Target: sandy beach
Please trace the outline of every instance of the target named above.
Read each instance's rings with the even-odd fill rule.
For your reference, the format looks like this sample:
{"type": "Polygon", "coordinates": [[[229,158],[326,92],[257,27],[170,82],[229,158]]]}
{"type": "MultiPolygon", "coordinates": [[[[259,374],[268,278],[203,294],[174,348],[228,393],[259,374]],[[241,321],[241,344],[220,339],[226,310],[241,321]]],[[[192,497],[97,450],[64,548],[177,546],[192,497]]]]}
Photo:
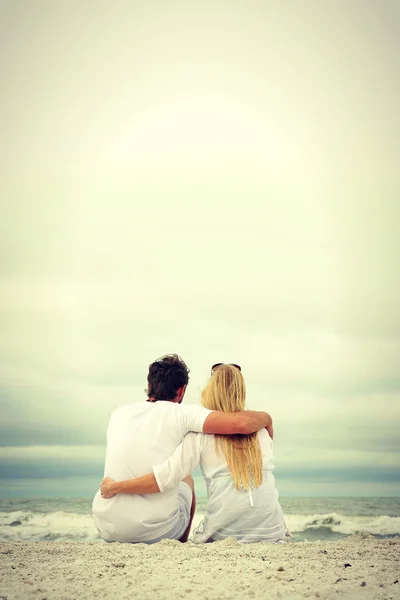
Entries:
{"type": "Polygon", "coordinates": [[[304,543],[266,544],[262,543],[243,545],[231,539],[212,544],[197,545],[166,540],[154,546],[121,544],[45,542],[0,543],[0,597],[9,600],[52,600],[128,598],[163,599],[191,597],[209,599],[229,598],[274,599],[291,598],[352,598],[385,599],[400,598],[400,537],[380,541],[367,534],[351,536],[340,541],[304,543]]]}

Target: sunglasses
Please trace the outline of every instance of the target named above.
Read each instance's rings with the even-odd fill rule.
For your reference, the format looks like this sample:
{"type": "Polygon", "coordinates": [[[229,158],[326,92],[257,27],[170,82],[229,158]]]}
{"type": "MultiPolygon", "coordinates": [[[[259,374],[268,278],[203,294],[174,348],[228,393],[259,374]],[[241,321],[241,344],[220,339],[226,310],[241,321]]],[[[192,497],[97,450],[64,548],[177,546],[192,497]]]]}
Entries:
{"type": "MultiPolygon", "coordinates": [[[[225,364],[226,363],[216,363],[211,367],[211,371],[213,372],[221,366],[225,364]]],[[[239,364],[230,363],[230,366],[232,366],[236,368],[240,371],[241,371],[241,366],[237,365],[239,364]]]]}

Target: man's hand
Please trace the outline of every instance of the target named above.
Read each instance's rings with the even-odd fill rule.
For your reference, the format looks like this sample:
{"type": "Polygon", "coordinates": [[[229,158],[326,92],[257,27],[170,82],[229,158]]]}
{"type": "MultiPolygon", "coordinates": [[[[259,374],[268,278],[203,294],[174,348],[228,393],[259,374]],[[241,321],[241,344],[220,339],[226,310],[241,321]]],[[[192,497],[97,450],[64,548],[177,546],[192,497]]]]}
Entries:
{"type": "Polygon", "coordinates": [[[100,487],[101,494],[102,498],[107,499],[111,498],[112,497],[117,493],[114,486],[115,480],[109,477],[106,477],[102,479],[100,487]]]}

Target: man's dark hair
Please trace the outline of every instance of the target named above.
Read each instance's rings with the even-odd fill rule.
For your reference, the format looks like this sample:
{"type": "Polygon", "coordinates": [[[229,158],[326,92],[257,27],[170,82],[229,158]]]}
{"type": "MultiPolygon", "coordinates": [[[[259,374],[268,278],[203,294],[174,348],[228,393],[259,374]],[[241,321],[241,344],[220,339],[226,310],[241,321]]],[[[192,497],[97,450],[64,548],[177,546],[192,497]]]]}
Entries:
{"type": "Polygon", "coordinates": [[[162,400],[171,400],[175,398],[178,389],[187,384],[189,380],[189,369],[183,360],[176,354],[170,354],[162,357],[149,365],[149,371],[147,379],[149,385],[146,391],[149,399],[162,400]]]}

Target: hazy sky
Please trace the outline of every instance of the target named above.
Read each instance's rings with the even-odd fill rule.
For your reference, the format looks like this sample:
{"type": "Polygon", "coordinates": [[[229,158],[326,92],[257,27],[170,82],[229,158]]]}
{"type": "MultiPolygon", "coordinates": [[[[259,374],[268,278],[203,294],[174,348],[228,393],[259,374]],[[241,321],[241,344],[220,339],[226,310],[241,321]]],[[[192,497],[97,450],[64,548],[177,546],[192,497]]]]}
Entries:
{"type": "Polygon", "coordinates": [[[278,488],[287,493],[400,494],[400,204],[400,3],[396,0],[310,0],[219,2],[0,0],[0,163],[1,167],[0,366],[0,477],[35,477],[101,473],[107,422],[112,409],[127,401],[143,402],[148,363],[165,353],[179,352],[192,369],[186,402],[198,402],[212,362],[240,362],[247,383],[249,408],[268,410],[275,420],[278,488]]]}

